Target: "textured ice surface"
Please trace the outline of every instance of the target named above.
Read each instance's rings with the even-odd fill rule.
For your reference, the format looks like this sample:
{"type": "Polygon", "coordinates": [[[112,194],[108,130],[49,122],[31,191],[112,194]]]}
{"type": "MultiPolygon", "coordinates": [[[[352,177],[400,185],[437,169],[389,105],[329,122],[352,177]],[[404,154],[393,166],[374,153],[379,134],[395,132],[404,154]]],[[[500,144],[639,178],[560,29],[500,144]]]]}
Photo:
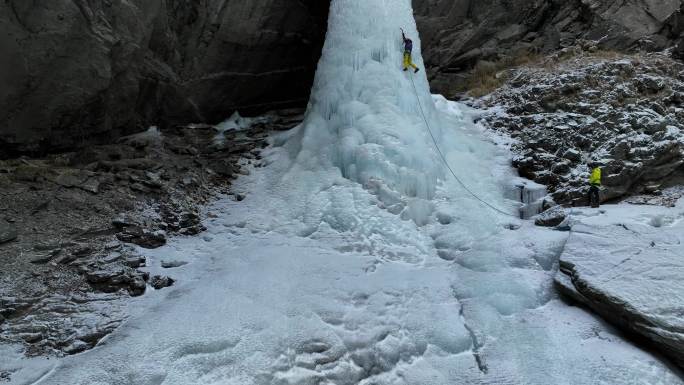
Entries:
{"type": "Polygon", "coordinates": [[[515,214],[515,203],[503,199],[509,169],[507,155],[482,139],[481,129],[470,121],[471,110],[438,97],[433,103],[423,71],[418,74],[401,72],[401,26],[414,41],[414,60],[422,68],[420,46],[409,0],[333,0],[327,38],[306,120],[298,129],[273,138],[273,146],[263,154],[267,167],[255,169],[235,185],[247,197],[241,203],[226,199],[217,202],[203,238],[179,238],[148,254],[151,267],[160,261],[181,259],[190,263],[174,270],[177,285],[139,298],[131,305],[129,321],[91,352],[50,363],[35,375],[23,368],[45,362],[8,360],[14,371],[12,383],[29,384],[49,371],[42,384],[94,385],[113,384],[169,385],[176,384],[423,384],[678,384],[682,382],[660,360],[622,340],[613,330],[586,312],[558,302],[552,289],[555,263],[568,233],[554,232],[490,212],[449,178],[438,158],[421,118],[419,100],[445,154],[463,181],[484,199],[515,214]]]}

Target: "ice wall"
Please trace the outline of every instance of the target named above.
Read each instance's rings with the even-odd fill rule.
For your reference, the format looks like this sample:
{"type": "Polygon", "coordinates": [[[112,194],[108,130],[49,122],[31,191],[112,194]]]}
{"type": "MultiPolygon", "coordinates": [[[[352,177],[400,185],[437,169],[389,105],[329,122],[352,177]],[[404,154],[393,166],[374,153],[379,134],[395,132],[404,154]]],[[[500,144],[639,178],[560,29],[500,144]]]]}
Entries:
{"type": "MultiPolygon", "coordinates": [[[[449,122],[436,110],[430,92],[421,55],[421,45],[409,0],[332,0],[328,32],[305,121],[295,138],[289,140],[288,147],[297,170],[336,170],[341,177],[359,184],[376,196],[381,207],[423,226],[435,211],[433,202],[438,199],[438,189],[451,178],[437,153],[426,126],[426,121],[444,151],[467,178],[474,172],[481,173],[481,177],[468,181],[498,201],[498,188],[491,183],[491,168],[487,160],[493,151],[484,144],[470,138],[462,130],[464,122],[449,122]],[[421,72],[402,71],[403,43],[401,37],[401,27],[414,42],[413,60],[421,72]]],[[[460,192],[458,186],[448,186],[455,197],[460,192]]]]}
{"type": "Polygon", "coordinates": [[[301,150],[298,155],[298,162],[304,164],[312,162],[320,165],[338,167],[344,177],[362,184],[368,188],[381,190],[395,198],[402,196],[430,199],[434,196],[437,179],[444,175],[428,138],[411,81],[413,80],[427,118],[432,121],[437,134],[441,135],[440,125],[435,121],[435,112],[424,70],[416,74],[401,71],[403,47],[400,28],[404,29],[415,45],[414,60],[423,70],[419,40],[409,1],[372,0],[368,1],[346,0],[333,0],[331,7],[328,36],[317,73],[308,111],[301,138],[301,150]]]}

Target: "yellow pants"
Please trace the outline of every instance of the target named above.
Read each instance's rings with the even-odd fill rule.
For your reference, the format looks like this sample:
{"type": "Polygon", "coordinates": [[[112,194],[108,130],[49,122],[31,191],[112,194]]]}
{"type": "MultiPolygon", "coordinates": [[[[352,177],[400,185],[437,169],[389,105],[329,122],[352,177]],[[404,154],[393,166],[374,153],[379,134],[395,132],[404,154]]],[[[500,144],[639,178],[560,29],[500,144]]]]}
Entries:
{"type": "Polygon", "coordinates": [[[406,70],[410,67],[414,69],[414,70],[419,68],[414,64],[412,62],[411,52],[406,52],[404,53],[404,57],[403,66],[404,70],[406,70]]]}

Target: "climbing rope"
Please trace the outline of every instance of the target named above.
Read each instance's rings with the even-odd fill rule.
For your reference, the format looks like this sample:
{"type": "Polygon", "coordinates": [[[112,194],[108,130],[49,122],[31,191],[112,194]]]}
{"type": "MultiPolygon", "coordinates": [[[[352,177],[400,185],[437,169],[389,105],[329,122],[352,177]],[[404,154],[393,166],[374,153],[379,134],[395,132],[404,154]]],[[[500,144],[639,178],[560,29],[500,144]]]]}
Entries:
{"type": "Polygon", "coordinates": [[[450,166],[444,154],[441,150],[435,137],[431,129],[418,94],[412,74],[410,76],[411,82],[413,86],[415,96],[416,96],[425,125],[431,137],[435,147],[442,161],[455,179],[462,187],[466,191],[473,197],[486,206],[495,211],[501,214],[517,218],[516,216],[502,210],[482,199],[469,189],[465,183],[463,183],[450,166]]]}

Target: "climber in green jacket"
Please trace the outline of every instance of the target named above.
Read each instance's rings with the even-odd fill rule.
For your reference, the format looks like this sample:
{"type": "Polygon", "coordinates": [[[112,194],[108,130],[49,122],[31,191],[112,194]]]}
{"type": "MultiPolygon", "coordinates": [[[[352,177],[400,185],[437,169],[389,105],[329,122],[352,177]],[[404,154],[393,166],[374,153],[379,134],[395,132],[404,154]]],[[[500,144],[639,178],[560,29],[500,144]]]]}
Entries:
{"type": "Polygon", "coordinates": [[[592,208],[598,208],[600,204],[600,194],[601,180],[602,176],[601,174],[601,170],[597,165],[593,165],[592,168],[593,168],[589,178],[590,187],[589,192],[589,203],[592,208]]]}

